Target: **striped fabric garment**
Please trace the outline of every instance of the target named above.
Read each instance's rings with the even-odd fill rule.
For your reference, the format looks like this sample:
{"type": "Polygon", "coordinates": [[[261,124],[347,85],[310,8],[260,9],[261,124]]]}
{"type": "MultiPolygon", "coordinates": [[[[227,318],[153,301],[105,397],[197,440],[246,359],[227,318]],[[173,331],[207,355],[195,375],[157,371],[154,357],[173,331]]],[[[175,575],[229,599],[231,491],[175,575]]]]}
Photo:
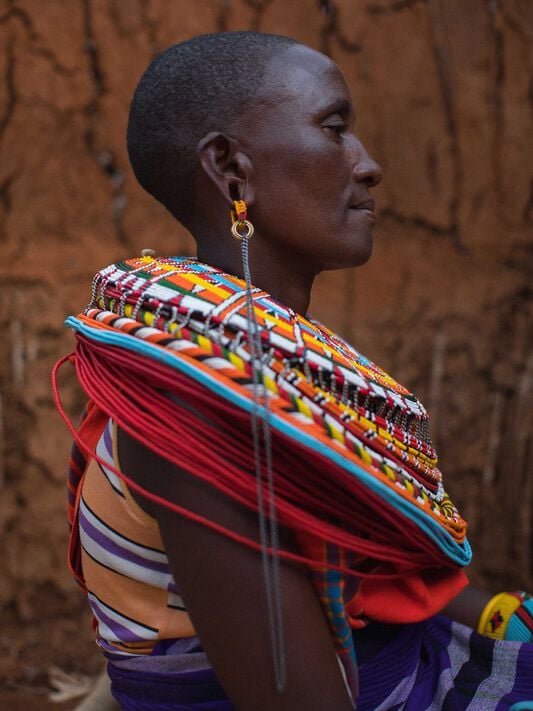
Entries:
{"type": "Polygon", "coordinates": [[[359,711],[481,711],[508,711],[514,703],[529,699],[533,710],[533,646],[516,642],[499,642],[480,635],[468,628],[439,615],[417,624],[397,626],[374,624],[354,634],[360,660],[361,693],[357,707],[359,711]],[[381,647],[376,651],[376,639],[381,647]]]}
{"type": "MultiPolygon", "coordinates": [[[[82,486],[78,514],[82,566],[88,598],[97,626],[97,641],[102,648],[113,655],[150,654],[158,640],[179,637],[189,637],[195,634],[192,624],[176,588],[163,547],[157,523],[140,508],[122,481],[107,468],[93,460],[88,467],[82,486]]],[[[109,419],[97,444],[96,453],[105,461],[117,465],[116,429],[109,419]]]]}
{"type": "MultiPolygon", "coordinates": [[[[533,711],[533,646],[516,642],[499,642],[480,635],[470,629],[439,615],[422,622],[409,625],[387,625],[372,623],[366,628],[354,632],[355,644],[358,650],[360,693],[357,705],[358,711],[533,711]]],[[[233,707],[225,697],[211,669],[206,667],[199,639],[191,640],[185,644],[180,641],[160,647],[158,656],[110,662],[108,669],[114,694],[123,709],[130,711],[179,711],[187,709],[214,709],[230,711],[233,707]]]]}
{"type": "MultiPolygon", "coordinates": [[[[139,507],[122,481],[108,468],[92,461],[84,478],[79,505],[79,524],[82,562],[88,597],[96,622],[97,640],[109,660],[109,672],[114,685],[114,693],[125,709],[233,708],[218,684],[174,584],[156,522],[139,507]]],[[[441,616],[437,616],[417,625],[386,625],[372,622],[366,629],[353,631],[359,662],[360,695],[357,708],[363,711],[386,710],[504,711],[514,703],[533,696],[533,645],[493,641],[441,616]]],[[[96,453],[105,461],[118,466],[116,428],[109,419],[96,447],[96,453]]],[[[339,574],[331,571],[330,578],[340,578],[339,574]]]]}

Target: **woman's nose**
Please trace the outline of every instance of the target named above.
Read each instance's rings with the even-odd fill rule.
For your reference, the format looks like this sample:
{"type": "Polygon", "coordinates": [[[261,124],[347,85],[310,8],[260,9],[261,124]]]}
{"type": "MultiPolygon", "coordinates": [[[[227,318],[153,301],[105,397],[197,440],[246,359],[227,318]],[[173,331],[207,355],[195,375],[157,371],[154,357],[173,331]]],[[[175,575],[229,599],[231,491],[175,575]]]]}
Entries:
{"type": "Polygon", "coordinates": [[[354,179],[358,182],[362,182],[366,183],[368,187],[373,187],[380,183],[383,177],[382,169],[379,164],[374,161],[368,153],[362,144],[360,144],[358,157],[354,165],[353,172],[354,179]]]}

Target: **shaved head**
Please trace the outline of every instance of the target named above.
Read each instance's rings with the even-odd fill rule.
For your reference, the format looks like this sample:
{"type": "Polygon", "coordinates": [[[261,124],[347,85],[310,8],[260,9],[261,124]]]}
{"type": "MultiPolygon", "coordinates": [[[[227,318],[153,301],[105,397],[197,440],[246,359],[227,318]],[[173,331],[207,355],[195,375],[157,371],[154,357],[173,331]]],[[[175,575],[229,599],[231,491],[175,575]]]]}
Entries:
{"type": "Polygon", "coordinates": [[[233,123],[260,89],[271,58],[297,42],[284,36],[250,32],[228,32],[202,35],[170,47],[155,59],[139,81],[130,110],[127,138],[129,158],[139,183],[171,212],[178,220],[187,225],[194,210],[194,184],[198,164],[196,148],[201,138],[211,131],[227,132],[233,123]]]}

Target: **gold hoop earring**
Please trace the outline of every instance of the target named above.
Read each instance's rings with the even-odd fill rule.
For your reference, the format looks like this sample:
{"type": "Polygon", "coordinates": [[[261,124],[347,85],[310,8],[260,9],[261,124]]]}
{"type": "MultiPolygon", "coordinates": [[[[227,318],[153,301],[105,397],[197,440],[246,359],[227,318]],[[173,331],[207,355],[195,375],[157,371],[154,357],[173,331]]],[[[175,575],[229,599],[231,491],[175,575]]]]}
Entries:
{"type": "Polygon", "coordinates": [[[247,208],[244,200],[237,201],[234,201],[234,210],[231,211],[231,217],[232,221],[231,230],[232,236],[240,241],[250,239],[254,233],[254,228],[251,222],[247,218],[247,208]]]}

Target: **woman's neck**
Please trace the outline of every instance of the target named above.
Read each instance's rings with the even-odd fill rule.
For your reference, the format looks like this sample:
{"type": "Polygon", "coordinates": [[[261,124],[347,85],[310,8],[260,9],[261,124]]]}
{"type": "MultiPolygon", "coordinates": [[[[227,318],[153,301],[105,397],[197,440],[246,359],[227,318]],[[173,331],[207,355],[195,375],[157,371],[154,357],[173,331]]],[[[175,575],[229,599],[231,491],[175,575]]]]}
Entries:
{"type": "MultiPolygon", "coordinates": [[[[268,251],[255,249],[251,241],[249,259],[252,284],[265,291],[281,303],[302,315],[306,314],[309,306],[312,286],[316,275],[313,271],[304,269],[293,259],[289,259],[286,254],[280,255],[273,250],[268,251]]],[[[223,250],[211,248],[204,244],[198,243],[198,259],[203,262],[244,279],[242,260],[239,243],[235,241],[231,248],[223,250]]]]}

